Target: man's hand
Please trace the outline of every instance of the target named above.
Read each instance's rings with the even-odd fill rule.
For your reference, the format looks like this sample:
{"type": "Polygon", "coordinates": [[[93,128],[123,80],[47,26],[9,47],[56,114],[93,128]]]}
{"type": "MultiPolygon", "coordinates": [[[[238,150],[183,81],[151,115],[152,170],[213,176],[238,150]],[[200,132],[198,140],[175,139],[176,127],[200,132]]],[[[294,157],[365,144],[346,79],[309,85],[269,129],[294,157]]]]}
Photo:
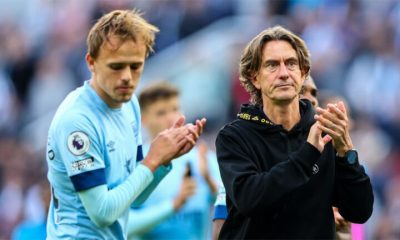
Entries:
{"type": "Polygon", "coordinates": [[[217,192],[217,186],[210,176],[209,169],[207,153],[208,153],[208,148],[207,144],[203,141],[200,141],[198,145],[198,149],[199,167],[199,171],[201,175],[204,179],[209,187],[211,192],[214,194],[217,192]]]}
{"type": "Polygon", "coordinates": [[[334,207],[331,208],[333,208],[333,212],[335,221],[335,225],[338,227],[342,227],[348,224],[349,224],[349,222],[343,218],[339,212],[338,208],[334,207]]]}
{"type": "Polygon", "coordinates": [[[196,125],[190,124],[186,124],[185,126],[189,132],[190,133],[185,136],[185,142],[184,146],[180,149],[174,157],[175,158],[177,158],[185,154],[191,150],[193,148],[197,141],[199,137],[202,133],[205,125],[206,124],[206,120],[207,119],[203,118],[200,120],[196,120],[196,125]]]}
{"type": "Polygon", "coordinates": [[[198,150],[199,168],[199,172],[204,179],[205,177],[205,179],[209,177],[208,162],[207,154],[208,150],[208,146],[207,145],[204,141],[200,141],[197,148],[198,150]]]}
{"type": "Polygon", "coordinates": [[[205,119],[199,120],[196,121],[196,127],[192,124],[188,124],[184,125],[185,121],[185,117],[181,115],[171,128],[165,130],[158,134],[152,142],[150,149],[142,164],[146,165],[153,172],[161,165],[169,164],[171,160],[184,154],[188,152],[193,147],[202,131],[206,121],[205,119]]]}
{"type": "Polygon", "coordinates": [[[184,176],[180,188],[180,190],[178,194],[175,198],[173,202],[173,207],[175,211],[175,212],[179,210],[187,200],[187,199],[195,193],[196,189],[196,184],[195,180],[191,177],[184,176]]]}
{"type": "Polygon", "coordinates": [[[184,126],[185,120],[184,116],[181,116],[174,124],[172,127],[163,131],[156,136],[152,142],[148,153],[142,163],[148,167],[154,172],[159,166],[163,164],[165,165],[169,163],[180,150],[180,149],[184,147],[187,141],[186,136],[190,133],[188,129],[184,126]]]}
{"type": "Polygon", "coordinates": [[[340,157],[344,157],[346,152],[354,148],[351,140],[349,128],[349,121],[345,107],[343,102],[340,101],[336,104],[328,104],[326,109],[318,107],[317,110],[318,115],[315,116],[315,118],[319,124],[318,128],[329,135],[332,138],[334,147],[340,157]]]}
{"type": "Polygon", "coordinates": [[[320,128],[320,124],[318,121],[314,123],[311,128],[308,136],[307,141],[308,142],[311,144],[321,152],[323,151],[325,144],[332,140],[332,138],[328,135],[322,136],[322,131],[320,128]]]}

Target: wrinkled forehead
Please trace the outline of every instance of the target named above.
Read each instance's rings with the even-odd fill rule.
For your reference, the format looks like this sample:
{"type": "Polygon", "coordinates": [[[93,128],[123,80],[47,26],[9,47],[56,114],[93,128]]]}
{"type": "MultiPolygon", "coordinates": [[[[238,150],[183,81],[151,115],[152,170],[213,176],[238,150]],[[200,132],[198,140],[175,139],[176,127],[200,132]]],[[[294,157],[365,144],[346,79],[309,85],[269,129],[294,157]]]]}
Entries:
{"type": "Polygon", "coordinates": [[[278,60],[297,59],[298,60],[297,52],[289,42],[284,40],[272,40],[265,43],[262,50],[263,60],[267,60],[271,59],[278,60]]]}

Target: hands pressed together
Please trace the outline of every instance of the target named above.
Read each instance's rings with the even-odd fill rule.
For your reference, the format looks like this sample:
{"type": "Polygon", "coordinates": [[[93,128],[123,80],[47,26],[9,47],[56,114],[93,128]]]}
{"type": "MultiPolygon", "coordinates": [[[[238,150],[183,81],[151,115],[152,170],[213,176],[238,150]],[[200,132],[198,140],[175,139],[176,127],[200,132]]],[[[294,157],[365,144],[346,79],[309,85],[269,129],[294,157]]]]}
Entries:
{"type": "Polygon", "coordinates": [[[309,135],[307,141],[314,146],[321,152],[323,151],[325,144],[332,140],[333,145],[339,156],[343,157],[347,151],[352,149],[353,145],[351,140],[349,126],[349,120],[345,106],[341,100],[336,104],[327,104],[327,108],[316,107],[317,114],[315,115],[316,123],[311,127],[309,135]],[[326,135],[322,137],[322,133],[326,133],[326,135]]]}
{"type": "Polygon", "coordinates": [[[171,160],[180,156],[190,151],[196,143],[199,137],[202,133],[206,123],[206,119],[196,120],[195,124],[185,124],[185,117],[181,116],[174,124],[172,127],[161,132],[153,141],[150,148],[149,152],[147,156],[142,163],[149,167],[153,172],[161,165],[170,163],[171,160]]]}

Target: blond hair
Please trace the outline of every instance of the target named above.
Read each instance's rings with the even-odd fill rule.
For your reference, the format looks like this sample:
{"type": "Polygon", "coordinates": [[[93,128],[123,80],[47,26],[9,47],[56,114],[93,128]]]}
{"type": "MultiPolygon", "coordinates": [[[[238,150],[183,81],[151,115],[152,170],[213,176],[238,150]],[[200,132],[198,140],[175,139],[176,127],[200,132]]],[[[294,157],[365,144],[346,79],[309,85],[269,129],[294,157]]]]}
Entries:
{"type": "Polygon", "coordinates": [[[146,46],[146,57],[152,52],[155,39],[155,35],[159,30],[159,29],[142,18],[142,13],[135,9],[133,10],[116,10],[102,16],[94,25],[89,32],[87,39],[88,53],[94,60],[98,57],[100,48],[105,41],[109,41],[109,36],[117,36],[122,40],[131,39],[135,41],[142,40],[146,46]]]}
{"type": "Polygon", "coordinates": [[[251,97],[251,102],[254,104],[262,104],[261,90],[257,89],[252,82],[252,81],[256,76],[262,64],[262,50],[267,42],[276,40],[280,40],[288,42],[296,52],[299,62],[299,66],[303,76],[308,76],[310,72],[311,66],[310,54],[304,41],[299,37],[290,31],[280,26],[274,26],[263,31],[249,42],[244,51],[241,57],[240,64],[240,80],[241,84],[249,93],[251,97]]]}

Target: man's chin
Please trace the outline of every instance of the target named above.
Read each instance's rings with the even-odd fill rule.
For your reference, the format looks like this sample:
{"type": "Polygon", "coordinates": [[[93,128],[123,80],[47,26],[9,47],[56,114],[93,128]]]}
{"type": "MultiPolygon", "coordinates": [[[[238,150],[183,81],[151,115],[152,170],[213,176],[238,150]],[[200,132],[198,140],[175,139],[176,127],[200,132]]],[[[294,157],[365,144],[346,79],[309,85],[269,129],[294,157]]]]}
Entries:
{"type": "Polygon", "coordinates": [[[124,96],[119,98],[118,102],[123,103],[129,102],[131,100],[132,96],[132,95],[128,96],[124,96]]]}
{"type": "Polygon", "coordinates": [[[296,100],[296,96],[290,95],[281,95],[283,96],[279,96],[275,98],[275,102],[279,104],[280,105],[286,105],[291,103],[296,100]]]}
{"type": "Polygon", "coordinates": [[[132,97],[131,96],[127,98],[124,98],[123,102],[125,103],[130,101],[132,97]]]}

